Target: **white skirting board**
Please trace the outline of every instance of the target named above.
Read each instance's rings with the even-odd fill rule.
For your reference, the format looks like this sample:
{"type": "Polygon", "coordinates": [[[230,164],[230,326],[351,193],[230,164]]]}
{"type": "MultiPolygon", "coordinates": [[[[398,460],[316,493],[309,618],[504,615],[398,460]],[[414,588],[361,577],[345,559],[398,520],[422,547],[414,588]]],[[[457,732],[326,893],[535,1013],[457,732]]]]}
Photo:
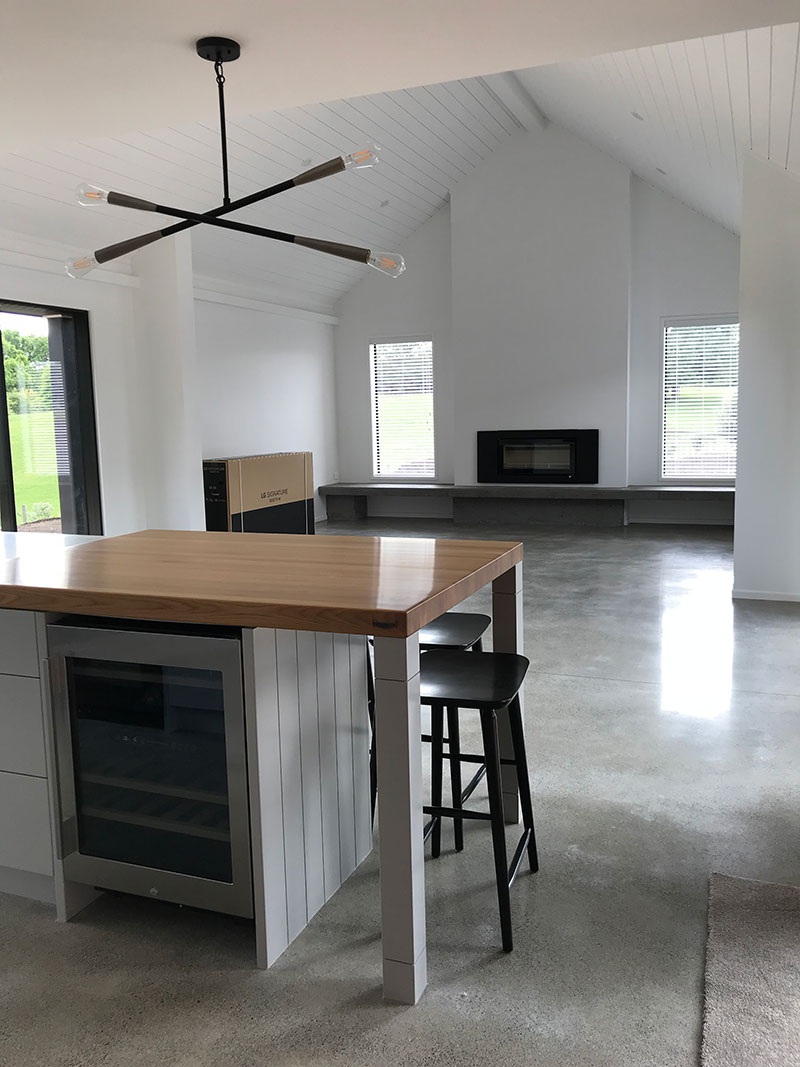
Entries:
{"type": "Polygon", "coordinates": [[[369,775],[369,724],[367,706],[367,650],[365,637],[286,630],[258,629],[243,631],[243,649],[255,916],[258,967],[269,967],[369,853],[372,847],[369,775]]]}

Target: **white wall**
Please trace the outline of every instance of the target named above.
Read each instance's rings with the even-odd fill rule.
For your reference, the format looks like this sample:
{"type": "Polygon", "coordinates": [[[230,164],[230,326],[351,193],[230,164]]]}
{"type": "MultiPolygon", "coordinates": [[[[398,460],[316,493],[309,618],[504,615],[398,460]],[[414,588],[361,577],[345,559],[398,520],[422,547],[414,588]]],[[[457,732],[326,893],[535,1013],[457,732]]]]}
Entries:
{"type": "Polygon", "coordinates": [[[147,472],[143,490],[148,528],[185,529],[205,529],[202,472],[202,455],[197,415],[195,333],[190,235],[183,233],[140,250],[133,258],[133,266],[141,285],[134,293],[135,322],[137,339],[137,366],[141,382],[136,423],[139,458],[147,472]]]}
{"type": "Polygon", "coordinates": [[[339,432],[340,480],[363,481],[372,478],[372,435],[369,348],[370,342],[422,335],[433,338],[436,455],[437,480],[447,482],[453,479],[452,437],[453,433],[453,381],[450,330],[450,208],[445,206],[413,234],[403,249],[408,269],[399,279],[393,280],[371,270],[339,303],[336,310],[339,321],[336,331],[336,380],[339,432]]]}
{"type": "Polygon", "coordinates": [[[661,428],[662,348],[662,318],[736,313],[738,305],[739,263],[739,238],[636,176],[631,176],[631,307],[630,330],[628,475],[629,484],[655,484],[659,479],[661,428]]]}
{"type": "Polygon", "coordinates": [[[453,346],[455,354],[455,482],[472,484],[476,477],[476,431],[495,429],[600,428],[600,484],[625,483],[626,387],[629,268],[629,171],[622,165],[568,132],[552,125],[534,133],[522,132],[501,146],[454,188],[451,197],[453,288],[453,346]]]}
{"type": "Polygon", "coordinates": [[[88,311],[92,357],[104,526],[106,534],[117,534],[146,527],[144,485],[148,466],[141,463],[141,438],[138,430],[140,406],[138,399],[141,389],[135,338],[134,296],[137,281],[129,276],[100,272],[78,281],[65,276],[63,265],[67,250],[6,232],[0,235],[0,298],[88,311]]]}
{"type": "MultiPolygon", "coordinates": [[[[199,422],[203,458],[211,458],[281,451],[313,451],[315,485],[334,481],[337,470],[333,326],[320,315],[317,319],[289,317],[251,308],[228,306],[197,299],[195,306],[196,316],[199,422]]],[[[317,499],[317,518],[324,518],[324,505],[317,499]]]]}
{"type": "Polygon", "coordinates": [[[337,473],[333,328],[330,315],[298,317],[193,299],[189,239],[168,240],[140,251],[126,267],[134,274],[100,270],[78,281],[66,277],[62,264],[71,250],[52,242],[35,241],[23,235],[0,231],[0,299],[88,310],[89,315],[104,525],[105,532],[112,535],[145,528],[203,528],[202,456],[275,451],[310,450],[314,453],[316,483],[332,481],[337,473]]]}
{"type": "Polygon", "coordinates": [[[800,181],[778,167],[751,155],[745,159],[741,248],[740,317],[740,381],[737,491],[734,545],[734,597],[800,600],[800,389],[800,181]]]}
{"type": "MultiPolygon", "coordinates": [[[[451,205],[422,226],[406,244],[408,272],[394,285],[379,276],[366,277],[339,303],[336,339],[340,480],[362,481],[372,476],[368,344],[374,338],[430,333],[436,336],[437,401],[436,422],[439,480],[475,481],[475,431],[493,428],[599,427],[601,431],[601,484],[648,484],[657,481],[660,440],[661,318],[738,311],[738,238],[637,177],[600,151],[553,125],[541,131],[517,134],[452,189],[451,205]]],[[[643,521],[687,521],[685,515],[662,510],[642,513],[643,521]]],[[[702,522],[731,522],[728,508],[696,516],[702,522]]],[[[396,509],[396,499],[374,507],[396,509]]]]}
{"type": "Polygon", "coordinates": [[[408,273],[390,287],[382,277],[366,278],[338,304],[337,375],[341,480],[361,480],[371,477],[371,426],[368,343],[373,338],[431,333],[435,337],[437,472],[440,481],[475,482],[476,430],[514,428],[597,427],[601,428],[601,481],[621,483],[624,478],[629,244],[629,171],[602,153],[554,126],[535,133],[521,132],[496,151],[452,189],[450,205],[416,231],[403,250],[408,262],[408,273]]]}

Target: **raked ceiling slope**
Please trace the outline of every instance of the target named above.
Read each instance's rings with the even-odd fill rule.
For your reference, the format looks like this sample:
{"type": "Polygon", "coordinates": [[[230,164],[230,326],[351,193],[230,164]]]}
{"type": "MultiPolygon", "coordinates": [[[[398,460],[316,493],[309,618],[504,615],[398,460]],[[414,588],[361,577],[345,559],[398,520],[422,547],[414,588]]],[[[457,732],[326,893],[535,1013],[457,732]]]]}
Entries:
{"type": "MultiPolygon", "coordinates": [[[[385,150],[378,168],[342,174],[293,190],[236,214],[238,220],[294,233],[390,251],[395,249],[445,202],[453,185],[511,134],[542,118],[526,103],[524,89],[510,95],[514,80],[497,76],[228,119],[231,192],[234,199],[249,194],[374,139],[385,150]]],[[[0,154],[0,229],[56,240],[76,255],[169,224],[169,220],[106,205],[84,208],[76,203],[75,188],[83,180],[188,210],[206,211],[222,200],[215,85],[208,65],[207,121],[36,152],[0,154]]],[[[267,239],[201,226],[191,231],[195,275],[208,276],[246,296],[313,310],[330,311],[337,299],[368,271],[367,267],[267,239]]],[[[126,259],[109,265],[126,271],[126,259]]]]}
{"type": "MultiPolygon", "coordinates": [[[[633,171],[734,231],[738,229],[741,154],[751,147],[800,174],[800,37],[797,23],[666,45],[642,48],[581,61],[518,71],[515,76],[494,75],[276,111],[229,113],[231,195],[243,196],[374,138],[386,151],[381,165],[373,170],[344,174],[288,193],[238,214],[241,220],[312,236],[393,251],[446,201],[452,186],[507,138],[542,121],[542,112],[629,165],[633,171]]],[[[221,199],[215,86],[210,65],[201,63],[203,120],[49,147],[0,152],[0,230],[57,243],[65,255],[93,249],[154,228],[153,216],[107,207],[82,208],[75,202],[74,186],[85,180],[180,207],[204,211],[221,199]]],[[[198,227],[191,236],[197,285],[325,313],[369,268],[251,236],[198,227]]],[[[229,68],[229,90],[233,90],[240,65],[229,68]]],[[[123,260],[114,269],[129,269],[123,260]]]]}
{"type": "Polygon", "coordinates": [[[749,149],[800,176],[800,25],[794,23],[644,48],[520,72],[519,78],[549,118],[593,143],[629,166],[633,171],[734,232],[739,230],[741,199],[741,160],[749,149]]]}
{"type": "Polygon", "coordinates": [[[85,138],[204,120],[202,65],[190,47],[196,37],[219,33],[240,40],[244,49],[231,95],[232,112],[257,114],[269,110],[470,77],[646,45],[789,21],[797,18],[797,0],[402,0],[179,0],[109,0],[6,0],[0,7],[0,39],[4,44],[0,75],[0,99],[11,104],[4,109],[2,135],[8,146],[81,141],[85,138]]]}

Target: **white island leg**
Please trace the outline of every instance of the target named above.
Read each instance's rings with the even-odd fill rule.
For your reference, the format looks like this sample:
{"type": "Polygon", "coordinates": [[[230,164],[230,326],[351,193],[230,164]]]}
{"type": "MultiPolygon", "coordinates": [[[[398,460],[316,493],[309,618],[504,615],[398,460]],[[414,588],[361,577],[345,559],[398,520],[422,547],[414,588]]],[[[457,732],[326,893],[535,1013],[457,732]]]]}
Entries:
{"type": "MultiPolygon", "coordinates": [[[[493,651],[523,654],[523,608],[522,563],[518,563],[493,581],[493,651]]],[[[520,817],[516,769],[512,766],[504,765],[501,770],[503,790],[503,803],[506,823],[517,823],[520,817]]],[[[513,748],[507,710],[497,713],[500,758],[513,758],[513,748]]],[[[520,706],[524,718],[523,692],[519,691],[520,706]]]]}
{"type": "Polygon", "coordinates": [[[380,872],[384,999],[415,1005],[427,984],[422,793],[422,769],[419,660],[419,640],[416,634],[408,638],[376,637],[374,642],[375,664],[376,735],[378,778],[378,804],[380,839],[380,872]]]}

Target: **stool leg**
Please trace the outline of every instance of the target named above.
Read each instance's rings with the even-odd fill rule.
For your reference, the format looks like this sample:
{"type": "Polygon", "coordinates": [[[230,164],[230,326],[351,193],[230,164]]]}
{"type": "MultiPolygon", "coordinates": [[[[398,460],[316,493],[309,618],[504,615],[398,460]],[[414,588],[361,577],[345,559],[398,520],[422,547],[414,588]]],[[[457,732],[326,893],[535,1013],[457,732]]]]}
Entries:
{"type": "Polygon", "coordinates": [[[369,764],[371,799],[371,824],[374,828],[374,823],[377,795],[377,760],[375,740],[375,693],[374,676],[372,662],[372,652],[368,643],[367,654],[367,676],[368,712],[371,731],[371,736],[369,756],[369,764]]]}
{"type": "Polygon", "coordinates": [[[529,863],[531,871],[535,873],[539,869],[528,768],[525,749],[524,733],[519,698],[515,697],[509,706],[508,710],[517,775],[523,823],[524,827],[531,830],[528,848],[529,863]]]}
{"type": "Polygon", "coordinates": [[[472,651],[483,652],[483,639],[479,638],[471,648],[472,651]]]}
{"type": "MultiPolygon", "coordinates": [[[[431,705],[431,732],[432,744],[431,749],[432,807],[442,807],[443,748],[443,732],[444,706],[439,703],[431,705]]],[[[432,855],[435,859],[440,856],[441,840],[441,829],[442,821],[441,816],[434,816],[435,820],[432,832],[432,855]]]]}
{"type": "Polygon", "coordinates": [[[508,877],[508,866],[506,846],[502,788],[499,757],[496,716],[493,709],[480,711],[483,740],[487,771],[486,775],[489,797],[491,824],[503,950],[507,952],[512,951],[513,945],[508,877]]]}
{"type": "MultiPolygon", "coordinates": [[[[459,725],[459,707],[451,705],[447,705],[447,727],[449,743],[449,753],[451,784],[452,805],[454,809],[460,809],[462,805],[462,790],[459,725]]],[[[454,818],[454,838],[456,851],[462,851],[464,846],[463,837],[463,819],[454,818]]]]}

